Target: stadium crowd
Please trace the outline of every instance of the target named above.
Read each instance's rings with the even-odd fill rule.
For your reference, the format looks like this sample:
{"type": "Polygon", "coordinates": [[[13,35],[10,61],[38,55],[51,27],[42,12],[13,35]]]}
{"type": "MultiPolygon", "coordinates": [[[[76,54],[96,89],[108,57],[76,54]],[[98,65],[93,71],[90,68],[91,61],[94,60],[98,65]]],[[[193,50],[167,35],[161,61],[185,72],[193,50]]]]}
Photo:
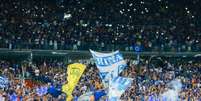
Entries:
{"type": "MultiPolygon", "coordinates": [[[[134,46],[139,46],[142,51],[161,51],[182,52],[186,51],[201,52],[201,26],[200,0],[181,1],[171,0],[121,0],[35,0],[1,0],[0,7],[0,48],[17,49],[43,49],[66,50],[87,50],[91,49],[99,51],[109,51],[113,50],[132,51],[134,46]]],[[[150,65],[147,59],[142,59],[137,66],[132,59],[127,59],[128,67],[120,74],[123,76],[134,78],[132,85],[120,98],[125,101],[153,101],[154,98],[156,101],[159,96],[168,89],[167,83],[177,78],[182,81],[182,89],[178,96],[185,101],[201,101],[201,63],[187,62],[178,61],[177,63],[173,63],[168,60],[164,60],[164,64],[158,66],[150,65]]],[[[12,61],[0,60],[0,75],[8,78],[9,82],[6,88],[0,89],[0,101],[65,101],[66,95],[61,92],[61,86],[66,83],[66,67],[69,63],[54,61],[49,61],[33,63],[16,63],[12,61]]],[[[88,92],[104,89],[99,76],[99,72],[92,60],[80,60],[79,62],[87,65],[87,68],[81,78],[73,93],[73,99],[77,101],[78,97],[88,92]]]]}
{"type": "Polygon", "coordinates": [[[90,49],[106,51],[107,50],[117,49],[129,51],[133,50],[132,46],[140,46],[145,51],[201,51],[201,41],[200,16],[199,10],[201,9],[199,5],[201,4],[199,0],[185,1],[157,0],[144,1],[142,0],[132,1],[114,0],[112,1],[108,0],[104,1],[100,0],[95,1],[93,0],[47,0],[49,1],[42,0],[38,1],[32,0],[2,0],[0,6],[0,48],[19,49],[44,49],[67,50],[67,49],[74,50],[86,50],[90,49]]]}
{"type": "MultiPolygon", "coordinates": [[[[127,60],[128,64],[128,68],[121,73],[122,76],[130,77],[134,79],[131,87],[129,87],[126,91],[120,98],[124,101],[157,101],[158,96],[168,89],[167,83],[176,78],[182,81],[182,89],[179,94],[179,98],[183,101],[201,101],[201,76],[199,71],[201,71],[201,64],[192,62],[179,62],[175,64],[168,61],[169,60],[164,60],[164,64],[159,66],[147,66],[149,65],[146,59],[141,60],[140,64],[136,65],[133,60],[127,60]],[[155,100],[151,100],[151,98],[155,98],[155,100]]],[[[12,63],[10,62],[1,60],[0,62],[1,70],[1,74],[9,78],[10,82],[8,88],[0,89],[0,97],[1,101],[6,101],[9,99],[12,101],[21,101],[23,98],[23,101],[39,101],[39,99],[46,101],[65,101],[65,94],[61,92],[61,85],[66,83],[66,64],[62,62],[46,62],[39,64],[28,65],[12,63]],[[29,81],[23,81],[22,76],[23,72],[21,71],[25,71],[24,76],[26,79],[31,78],[29,81]],[[38,92],[40,87],[46,88],[43,93],[38,92]],[[51,88],[55,88],[52,93],[51,88]]],[[[73,97],[74,101],[77,101],[78,97],[88,92],[93,92],[97,90],[101,90],[104,88],[102,84],[98,74],[99,72],[92,60],[83,60],[78,62],[86,64],[87,68],[81,78],[78,84],[73,92],[73,97]]]]}

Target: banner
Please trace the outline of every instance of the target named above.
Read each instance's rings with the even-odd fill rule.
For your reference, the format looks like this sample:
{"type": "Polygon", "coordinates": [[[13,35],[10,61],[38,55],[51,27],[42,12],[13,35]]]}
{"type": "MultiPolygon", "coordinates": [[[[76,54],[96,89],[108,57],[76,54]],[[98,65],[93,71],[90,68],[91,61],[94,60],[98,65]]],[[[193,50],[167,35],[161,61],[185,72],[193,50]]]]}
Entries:
{"type": "Polygon", "coordinates": [[[68,83],[62,86],[62,91],[68,95],[66,96],[71,96],[72,93],[75,87],[84,71],[86,67],[85,65],[77,63],[75,63],[68,66],[68,73],[67,71],[68,77],[67,76],[68,83]]]}
{"type": "Polygon", "coordinates": [[[0,77],[0,88],[3,88],[8,87],[9,82],[8,78],[1,76],[0,77]]]}
{"type": "Polygon", "coordinates": [[[109,101],[119,101],[121,96],[125,91],[128,87],[130,87],[133,80],[134,79],[123,77],[118,76],[118,77],[113,78],[111,82],[110,81],[109,89],[108,98],[109,96],[109,101]]]}
{"type": "Polygon", "coordinates": [[[120,72],[122,72],[127,65],[123,58],[122,54],[118,51],[117,51],[110,53],[103,53],[97,52],[90,50],[91,53],[95,61],[96,65],[100,72],[100,76],[103,82],[104,86],[106,86],[109,82],[108,83],[109,79],[110,79],[114,77],[117,77],[120,72]]]}

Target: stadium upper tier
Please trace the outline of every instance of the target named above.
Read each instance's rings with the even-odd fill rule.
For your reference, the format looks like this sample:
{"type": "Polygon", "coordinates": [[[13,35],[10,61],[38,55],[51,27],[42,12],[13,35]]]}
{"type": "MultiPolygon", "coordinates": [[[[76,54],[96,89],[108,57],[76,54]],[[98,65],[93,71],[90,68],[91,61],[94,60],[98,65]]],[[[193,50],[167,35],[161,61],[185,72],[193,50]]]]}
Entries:
{"type": "Polygon", "coordinates": [[[198,0],[185,1],[163,0],[151,0],[147,1],[135,0],[136,1],[127,0],[62,0],[2,0],[0,6],[0,48],[21,49],[44,49],[67,50],[86,50],[90,49],[106,51],[119,49],[125,51],[132,51],[134,46],[140,46],[143,51],[175,51],[179,52],[184,51],[201,51],[201,31],[200,27],[201,23],[199,10],[201,9],[201,2],[198,0]]]}

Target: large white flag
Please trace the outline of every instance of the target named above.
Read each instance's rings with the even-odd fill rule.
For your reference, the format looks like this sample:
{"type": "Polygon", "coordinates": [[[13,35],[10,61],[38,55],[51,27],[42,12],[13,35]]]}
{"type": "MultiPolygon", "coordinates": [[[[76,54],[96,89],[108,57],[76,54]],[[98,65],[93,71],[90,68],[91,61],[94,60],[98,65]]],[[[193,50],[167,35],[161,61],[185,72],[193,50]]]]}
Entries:
{"type": "Polygon", "coordinates": [[[124,59],[123,58],[122,54],[118,51],[117,51],[110,53],[103,53],[97,52],[90,50],[91,53],[95,61],[96,65],[100,72],[100,76],[103,82],[104,86],[108,87],[107,86],[107,85],[109,82],[109,80],[113,78],[118,76],[119,73],[123,71],[123,70],[127,65],[124,59]]]}
{"type": "Polygon", "coordinates": [[[123,77],[118,76],[118,77],[113,78],[111,82],[110,81],[109,89],[108,98],[109,96],[109,101],[120,101],[120,98],[123,93],[124,93],[127,88],[131,86],[133,79],[129,78],[123,77]]]}

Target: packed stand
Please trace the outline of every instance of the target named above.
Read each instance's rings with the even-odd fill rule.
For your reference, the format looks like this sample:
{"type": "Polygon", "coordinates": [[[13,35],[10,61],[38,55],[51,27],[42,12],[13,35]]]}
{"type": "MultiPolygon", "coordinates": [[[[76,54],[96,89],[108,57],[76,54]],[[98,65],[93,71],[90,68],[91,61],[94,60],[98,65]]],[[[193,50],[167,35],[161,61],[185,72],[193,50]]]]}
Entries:
{"type": "Polygon", "coordinates": [[[46,1],[42,0],[38,1],[30,0],[2,0],[0,6],[0,48],[19,49],[44,49],[67,50],[86,50],[90,49],[106,51],[113,49],[118,49],[126,51],[132,51],[134,46],[140,46],[143,51],[179,51],[177,52],[186,51],[201,51],[201,42],[200,15],[199,11],[201,8],[199,0],[185,1],[157,0],[143,1],[144,0],[130,1],[118,0],[110,1],[108,0],[104,1],[100,0],[96,1],[92,0],[50,0],[46,1]]]}
{"type": "MultiPolygon", "coordinates": [[[[164,64],[160,66],[149,66],[147,59],[141,60],[140,64],[136,65],[134,61],[129,59],[127,60],[128,64],[128,68],[124,70],[121,74],[123,76],[129,77],[134,79],[131,87],[129,87],[126,91],[121,97],[122,100],[127,101],[148,101],[151,97],[158,98],[160,94],[167,90],[167,83],[176,78],[181,80],[182,84],[182,89],[178,96],[182,99],[185,100],[201,101],[201,76],[199,71],[201,71],[201,64],[197,63],[179,62],[175,64],[168,61],[164,59],[164,64]]],[[[9,78],[10,82],[8,88],[0,89],[0,99],[10,100],[15,99],[22,99],[28,101],[38,100],[41,99],[44,101],[54,101],[56,100],[61,101],[65,101],[65,94],[61,92],[61,86],[66,83],[66,66],[68,65],[63,62],[54,61],[35,64],[33,63],[32,65],[15,63],[1,60],[0,62],[1,70],[1,74],[9,78]],[[41,94],[39,91],[41,87],[45,90],[41,94]],[[21,71],[25,71],[24,73],[25,81],[23,78],[23,72],[21,71]]],[[[93,92],[97,90],[101,90],[105,88],[102,86],[101,80],[98,74],[99,72],[94,63],[90,60],[82,60],[78,62],[86,64],[87,68],[81,78],[78,84],[73,92],[73,96],[75,101],[77,100],[79,96],[88,92],[93,92]]]]}

